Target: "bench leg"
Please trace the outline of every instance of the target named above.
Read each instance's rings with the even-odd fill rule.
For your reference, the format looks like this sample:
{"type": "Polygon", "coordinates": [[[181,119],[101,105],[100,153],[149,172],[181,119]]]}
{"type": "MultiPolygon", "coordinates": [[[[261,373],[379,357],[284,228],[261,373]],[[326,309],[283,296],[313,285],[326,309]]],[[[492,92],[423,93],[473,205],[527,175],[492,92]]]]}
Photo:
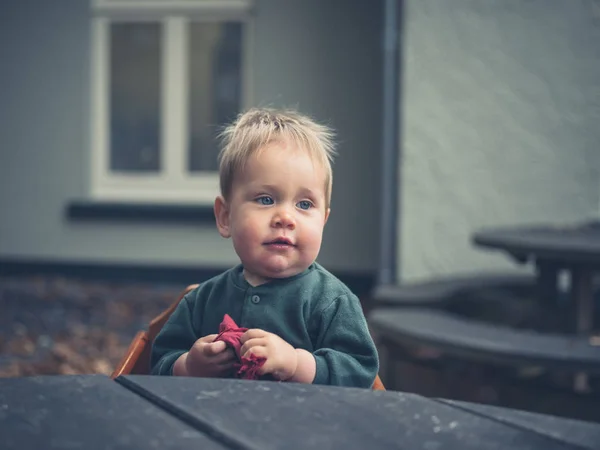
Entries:
{"type": "MultiPolygon", "coordinates": [[[[594,300],[593,295],[593,272],[587,269],[584,268],[580,269],[574,269],[572,273],[572,284],[573,302],[576,309],[576,330],[579,335],[589,335],[593,327],[593,304],[594,300]]],[[[576,373],[574,383],[574,388],[576,392],[586,392],[590,390],[588,376],[586,373],[576,373]]]]}
{"type": "Polygon", "coordinates": [[[558,297],[558,270],[557,266],[551,263],[542,262],[538,262],[536,269],[537,271],[537,284],[536,282],[537,295],[541,305],[556,304],[558,297]]]}

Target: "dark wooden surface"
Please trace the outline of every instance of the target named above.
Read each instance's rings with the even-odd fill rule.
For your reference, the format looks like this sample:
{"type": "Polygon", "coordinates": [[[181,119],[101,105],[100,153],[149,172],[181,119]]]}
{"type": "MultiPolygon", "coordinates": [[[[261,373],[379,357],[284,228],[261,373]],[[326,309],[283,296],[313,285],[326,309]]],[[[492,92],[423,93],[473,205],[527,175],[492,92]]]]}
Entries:
{"type": "Polygon", "coordinates": [[[466,275],[452,277],[440,278],[419,282],[385,285],[377,286],[373,293],[373,302],[375,307],[387,306],[418,307],[443,307],[447,305],[457,296],[482,289],[508,289],[524,291],[528,289],[533,289],[535,285],[535,277],[528,275],[502,274],[474,274],[470,276],[466,275]]]}
{"type": "Polygon", "coordinates": [[[498,421],[506,424],[549,436],[555,439],[566,442],[583,449],[596,450],[600,447],[600,425],[594,423],[561,418],[545,415],[535,414],[530,412],[503,408],[494,406],[449,400],[440,400],[448,404],[498,421]]]}
{"type": "Polygon", "coordinates": [[[350,449],[497,450],[504,449],[519,450],[600,449],[600,425],[466,403],[431,399],[412,394],[284,383],[172,377],[122,376],[115,381],[100,375],[0,378],[0,448],[87,449],[188,448],[207,449],[350,449]]]}
{"type": "Polygon", "coordinates": [[[533,257],[539,260],[559,261],[568,264],[579,264],[600,266],[600,225],[593,223],[569,226],[524,226],[506,227],[480,230],[473,235],[473,243],[479,246],[504,250],[523,262],[533,257]]]}
{"type": "Polygon", "coordinates": [[[188,448],[214,450],[226,448],[168,413],[102,375],[45,376],[14,378],[0,378],[0,449],[115,449],[163,449],[188,448]]]}
{"type": "Polygon", "coordinates": [[[484,361],[509,364],[522,363],[528,365],[539,365],[549,368],[558,368],[568,370],[591,370],[600,371],[600,347],[591,345],[588,338],[584,336],[539,333],[529,330],[519,330],[461,318],[442,311],[423,308],[397,308],[390,307],[375,309],[369,316],[369,323],[376,335],[395,343],[414,343],[427,344],[446,351],[452,354],[475,358],[479,361],[484,361]]]}
{"type": "MultiPolygon", "coordinates": [[[[535,431],[507,423],[442,402],[411,394],[392,392],[375,392],[368,390],[267,382],[182,378],[164,378],[144,376],[124,376],[116,380],[125,387],[168,410],[198,429],[233,448],[250,449],[304,449],[308,448],[331,449],[475,449],[481,450],[512,449],[545,450],[582,448],[555,435],[562,419],[555,419],[552,431],[535,431]]],[[[588,442],[588,447],[593,449],[597,442],[588,442]]]]}

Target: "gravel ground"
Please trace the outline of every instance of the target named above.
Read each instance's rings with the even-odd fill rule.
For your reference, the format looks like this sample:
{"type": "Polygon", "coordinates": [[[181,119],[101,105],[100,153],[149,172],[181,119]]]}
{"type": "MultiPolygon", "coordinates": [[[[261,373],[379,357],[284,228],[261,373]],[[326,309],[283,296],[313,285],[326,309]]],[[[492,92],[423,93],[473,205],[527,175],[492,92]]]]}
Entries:
{"type": "Polygon", "coordinates": [[[174,301],[185,286],[132,283],[106,283],[54,277],[0,277],[0,377],[22,376],[44,374],[109,374],[123,355],[136,332],[147,327],[148,322],[174,301]]]}

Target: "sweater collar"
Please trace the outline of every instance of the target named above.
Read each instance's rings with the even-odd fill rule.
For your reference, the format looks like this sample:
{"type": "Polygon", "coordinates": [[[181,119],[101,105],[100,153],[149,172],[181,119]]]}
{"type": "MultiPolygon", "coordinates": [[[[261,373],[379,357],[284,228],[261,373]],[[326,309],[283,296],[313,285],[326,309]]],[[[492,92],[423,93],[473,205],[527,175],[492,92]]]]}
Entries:
{"type": "Polygon", "coordinates": [[[243,265],[241,264],[234,267],[231,271],[230,277],[234,285],[243,290],[251,289],[255,291],[266,291],[282,285],[292,283],[304,277],[315,270],[317,267],[317,263],[313,262],[309,267],[302,272],[287,278],[278,278],[274,279],[258,286],[251,286],[246,280],[243,275],[243,265]]]}

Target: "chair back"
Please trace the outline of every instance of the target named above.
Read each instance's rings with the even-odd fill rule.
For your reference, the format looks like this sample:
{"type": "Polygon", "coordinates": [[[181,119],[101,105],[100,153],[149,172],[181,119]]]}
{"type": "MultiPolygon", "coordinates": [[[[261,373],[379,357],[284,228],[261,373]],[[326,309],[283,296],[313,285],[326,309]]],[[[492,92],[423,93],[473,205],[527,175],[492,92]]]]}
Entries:
{"type": "Polygon", "coordinates": [[[188,286],[170,306],[157,316],[151,320],[147,331],[140,331],[136,334],[129,347],[126,353],[116,367],[111,376],[114,379],[121,375],[132,374],[138,374],[145,375],[150,374],[151,370],[150,364],[152,343],[171,315],[185,295],[192,290],[196,288],[199,284],[194,284],[188,286]]]}

